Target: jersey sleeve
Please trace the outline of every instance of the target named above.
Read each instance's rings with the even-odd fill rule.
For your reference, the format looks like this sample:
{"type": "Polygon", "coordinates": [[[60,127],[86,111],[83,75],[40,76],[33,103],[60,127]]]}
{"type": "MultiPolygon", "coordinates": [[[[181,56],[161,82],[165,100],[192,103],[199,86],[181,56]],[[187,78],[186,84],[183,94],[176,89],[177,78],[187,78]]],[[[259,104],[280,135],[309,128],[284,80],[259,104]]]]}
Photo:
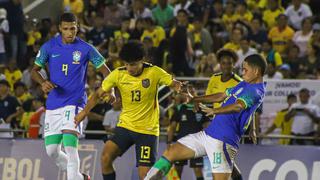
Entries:
{"type": "Polygon", "coordinates": [[[118,81],[119,71],[117,70],[112,71],[103,81],[102,84],[102,90],[107,91],[109,91],[111,88],[116,86],[118,81]]]}
{"type": "Polygon", "coordinates": [[[99,53],[97,49],[92,46],[90,46],[91,48],[89,52],[89,59],[92,64],[93,64],[96,69],[100,68],[105,62],[105,58],[99,53]]]}
{"type": "Polygon", "coordinates": [[[209,81],[208,86],[206,90],[205,95],[209,95],[214,93],[212,91],[213,87],[212,89],[214,82],[214,77],[211,77],[209,81]]]}
{"type": "Polygon", "coordinates": [[[38,53],[35,60],[35,64],[41,67],[44,67],[48,61],[50,55],[49,54],[49,49],[47,44],[44,44],[40,49],[38,52],[38,53]]]}
{"type": "Polygon", "coordinates": [[[156,75],[156,76],[160,78],[159,80],[159,84],[162,85],[164,85],[168,86],[172,84],[173,79],[172,75],[168,74],[167,72],[162,69],[158,67],[155,68],[157,69],[156,72],[157,72],[156,75]]]}
{"type": "Polygon", "coordinates": [[[259,99],[263,99],[262,98],[257,92],[254,88],[244,88],[242,92],[241,91],[239,95],[237,95],[237,100],[241,100],[245,105],[245,109],[249,108],[251,107],[259,101],[259,99]]]}

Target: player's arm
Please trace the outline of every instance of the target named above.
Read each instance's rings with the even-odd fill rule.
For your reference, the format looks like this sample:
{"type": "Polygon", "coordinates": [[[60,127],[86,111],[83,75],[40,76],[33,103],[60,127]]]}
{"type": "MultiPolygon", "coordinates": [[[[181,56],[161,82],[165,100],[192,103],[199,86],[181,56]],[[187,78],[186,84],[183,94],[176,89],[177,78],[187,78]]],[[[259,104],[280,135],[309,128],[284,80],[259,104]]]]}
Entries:
{"type": "Polygon", "coordinates": [[[96,69],[103,75],[104,78],[108,76],[109,75],[111,71],[110,70],[106,64],[101,65],[99,68],[96,69]]]}
{"type": "Polygon", "coordinates": [[[85,117],[89,115],[90,111],[95,107],[99,100],[99,97],[104,96],[106,92],[100,87],[98,90],[93,93],[87,103],[87,104],[81,112],[77,114],[74,121],[75,121],[76,127],[82,121],[83,121],[85,117]]]}
{"type": "Polygon", "coordinates": [[[228,113],[239,112],[245,109],[246,108],[246,104],[242,100],[238,99],[237,100],[235,103],[221,107],[213,109],[214,108],[209,108],[203,105],[200,105],[201,108],[206,114],[208,116],[216,114],[223,114],[228,113]]]}
{"type": "Polygon", "coordinates": [[[227,98],[227,94],[223,92],[219,93],[217,93],[209,95],[200,96],[196,96],[192,98],[192,101],[196,103],[201,103],[199,102],[206,103],[219,103],[223,101],[227,98]]]}

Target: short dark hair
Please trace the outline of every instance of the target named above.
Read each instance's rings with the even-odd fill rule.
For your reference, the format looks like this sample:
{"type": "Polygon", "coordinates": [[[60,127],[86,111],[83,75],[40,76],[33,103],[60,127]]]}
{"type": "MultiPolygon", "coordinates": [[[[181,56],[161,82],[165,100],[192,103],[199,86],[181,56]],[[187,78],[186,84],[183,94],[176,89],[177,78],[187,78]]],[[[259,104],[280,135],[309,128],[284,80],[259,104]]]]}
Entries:
{"type": "Polygon", "coordinates": [[[309,93],[310,92],[309,89],[305,88],[303,88],[298,92],[301,93],[309,93]]]}
{"type": "Polygon", "coordinates": [[[249,66],[253,66],[258,68],[260,70],[261,74],[262,77],[265,73],[267,68],[267,63],[264,57],[263,57],[259,54],[254,54],[247,56],[244,60],[244,62],[247,62],[249,66]]]}
{"type": "Polygon", "coordinates": [[[24,87],[22,88],[26,89],[26,85],[22,82],[18,81],[19,82],[14,83],[14,89],[18,88],[19,87],[24,87]]]}
{"type": "Polygon", "coordinates": [[[186,15],[187,16],[189,16],[189,13],[184,9],[179,9],[177,12],[177,14],[182,13],[186,15]]]}
{"type": "Polygon", "coordinates": [[[143,59],[145,54],[143,44],[137,40],[131,40],[124,44],[124,45],[120,51],[119,56],[123,61],[130,63],[139,61],[143,59]]]}
{"type": "Polygon", "coordinates": [[[290,94],[287,96],[287,100],[288,100],[292,98],[296,98],[298,97],[294,94],[290,94]]]}
{"type": "Polygon", "coordinates": [[[225,56],[228,57],[232,58],[232,59],[234,62],[235,64],[238,60],[238,56],[233,50],[229,49],[220,49],[219,51],[218,49],[217,55],[217,59],[220,64],[221,61],[223,56],[224,58],[225,56]]]}
{"type": "Polygon", "coordinates": [[[61,24],[63,22],[76,22],[77,24],[78,20],[77,22],[77,18],[73,13],[67,12],[63,13],[60,17],[59,24],[61,24]]]}
{"type": "Polygon", "coordinates": [[[8,81],[3,79],[4,80],[0,80],[0,84],[6,85],[7,87],[11,87],[10,86],[8,81]]]}

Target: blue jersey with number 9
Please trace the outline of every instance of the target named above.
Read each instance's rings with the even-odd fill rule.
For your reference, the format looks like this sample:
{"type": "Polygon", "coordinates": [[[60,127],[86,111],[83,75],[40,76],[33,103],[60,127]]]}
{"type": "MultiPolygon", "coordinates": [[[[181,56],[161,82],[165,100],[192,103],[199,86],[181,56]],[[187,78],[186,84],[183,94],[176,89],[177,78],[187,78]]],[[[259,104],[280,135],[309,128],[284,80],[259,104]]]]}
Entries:
{"type": "Polygon", "coordinates": [[[63,44],[61,35],[58,35],[47,42],[41,47],[36,57],[35,64],[43,68],[48,67],[49,73],[49,80],[57,86],[57,87],[49,92],[48,97],[46,104],[47,109],[51,110],[66,106],[67,105],[73,105],[77,106],[82,107],[86,104],[87,98],[85,91],[86,76],[87,68],[89,61],[97,68],[101,67],[105,61],[103,57],[94,47],[80,39],[81,38],[76,38],[74,42],[70,44],[63,44]]]}

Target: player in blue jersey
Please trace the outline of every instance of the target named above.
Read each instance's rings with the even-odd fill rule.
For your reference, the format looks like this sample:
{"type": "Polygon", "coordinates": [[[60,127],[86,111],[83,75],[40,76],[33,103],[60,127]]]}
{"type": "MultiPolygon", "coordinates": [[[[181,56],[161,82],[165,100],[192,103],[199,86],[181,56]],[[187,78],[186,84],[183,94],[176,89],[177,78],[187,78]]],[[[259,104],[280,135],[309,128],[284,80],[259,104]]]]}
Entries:
{"type": "Polygon", "coordinates": [[[40,49],[37,55],[34,66],[32,70],[32,78],[41,85],[43,91],[48,94],[46,105],[45,124],[44,131],[46,152],[55,162],[58,167],[62,170],[67,170],[67,174],[68,180],[75,180],[90,179],[88,175],[81,174],[79,170],[80,162],[77,149],[78,143],[78,137],[82,132],[82,126],[75,127],[74,118],[77,113],[83,109],[87,101],[87,96],[85,92],[86,72],[89,60],[105,77],[111,72],[105,64],[105,60],[94,47],[80,39],[76,36],[78,29],[78,23],[76,17],[70,13],[64,13],[60,18],[59,26],[60,34],[46,42],[40,49]],[[49,69],[49,79],[44,79],[39,73],[42,67],[49,69]],[[61,151],[61,143],[64,146],[65,152],[61,151]]]}
{"type": "Polygon", "coordinates": [[[211,169],[215,180],[227,180],[230,178],[233,167],[234,160],[237,153],[239,143],[241,137],[249,126],[254,116],[254,113],[262,102],[265,94],[265,84],[263,81],[263,76],[267,66],[264,58],[257,54],[246,57],[243,63],[243,77],[244,81],[232,88],[227,89],[224,93],[218,93],[206,96],[193,97],[193,101],[196,103],[203,101],[208,102],[223,102],[221,107],[213,109],[204,106],[200,106],[205,113],[209,116],[212,115],[214,116],[211,123],[205,130],[198,133],[188,135],[178,140],[177,143],[167,148],[162,156],[153,166],[146,176],[145,180],[156,179],[160,179],[167,174],[170,169],[173,162],[176,161],[199,157],[207,155],[211,164],[211,169]]]}

